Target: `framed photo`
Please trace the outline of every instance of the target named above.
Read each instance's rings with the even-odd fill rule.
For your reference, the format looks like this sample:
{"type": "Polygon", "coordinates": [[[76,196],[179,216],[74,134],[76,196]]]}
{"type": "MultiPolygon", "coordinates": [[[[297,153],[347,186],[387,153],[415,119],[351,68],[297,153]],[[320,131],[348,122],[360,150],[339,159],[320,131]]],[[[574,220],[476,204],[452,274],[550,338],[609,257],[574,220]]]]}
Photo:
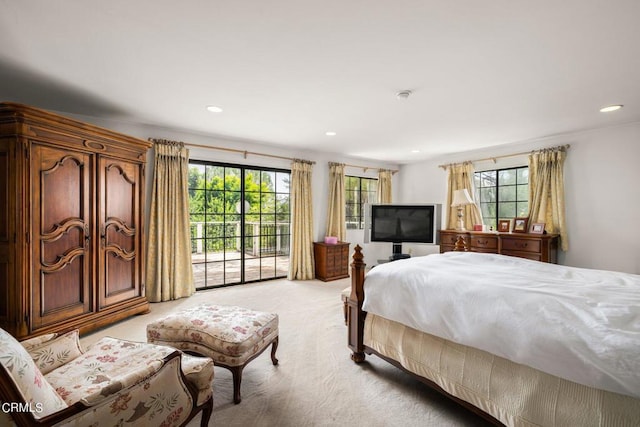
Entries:
{"type": "Polygon", "coordinates": [[[526,233],[528,230],[528,217],[518,217],[514,219],[513,232],[520,233],[526,233]]]}
{"type": "Polygon", "coordinates": [[[545,224],[546,223],[532,223],[529,232],[532,234],[544,234],[545,224]]]}
{"type": "Polygon", "coordinates": [[[511,220],[507,219],[508,220],[499,220],[498,223],[498,231],[501,232],[510,232],[511,228],[511,220]]]}

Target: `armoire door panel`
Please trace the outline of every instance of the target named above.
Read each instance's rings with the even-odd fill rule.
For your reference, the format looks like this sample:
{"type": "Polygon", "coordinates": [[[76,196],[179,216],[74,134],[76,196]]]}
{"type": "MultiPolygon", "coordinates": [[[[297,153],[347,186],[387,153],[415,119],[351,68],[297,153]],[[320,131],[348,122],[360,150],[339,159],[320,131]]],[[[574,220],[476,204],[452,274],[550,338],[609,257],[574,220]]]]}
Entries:
{"type": "Polygon", "coordinates": [[[34,284],[32,325],[36,328],[88,313],[92,311],[90,286],[92,281],[91,268],[91,253],[90,230],[92,225],[90,197],[91,182],[91,156],[85,153],[77,152],[34,144],[32,157],[33,185],[33,272],[34,284]]]}
{"type": "Polygon", "coordinates": [[[118,218],[111,217],[103,226],[103,230],[102,235],[104,235],[107,246],[114,248],[112,249],[119,248],[123,253],[132,254],[135,252],[136,238],[136,232],[135,228],[131,227],[130,223],[124,223],[118,218]]]}
{"type": "Polygon", "coordinates": [[[59,157],[60,151],[42,147],[39,149],[43,154],[40,158],[39,192],[35,193],[40,200],[40,205],[45,208],[40,210],[39,214],[41,218],[39,232],[43,233],[52,232],[61,225],[61,221],[77,219],[86,223],[86,208],[85,204],[89,199],[87,192],[89,188],[88,184],[87,164],[88,160],[79,154],[59,157]]]}
{"type": "Polygon", "coordinates": [[[37,326],[41,326],[67,319],[71,316],[86,314],[85,303],[87,299],[85,287],[81,286],[69,286],[70,283],[78,283],[85,280],[84,264],[82,255],[78,255],[52,271],[40,270],[40,275],[37,280],[38,292],[35,293],[36,300],[40,308],[39,315],[35,317],[34,322],[37,326]]]}
{"type": "Polygon", "coordinates": [[[124,298],[131,298],[130,294],[135,291],[136,278],[134,268],[134,260],[125,258],[113,252],[108,253],[105,268],[105,279],[106,284],[103,307],[120,301],[124,298]]]}
{"type": "Polygon", "coordinates": [[[82,219],[76,218],[69,219],[63,219],[52,227],[49,231],[40,231],[39,235],[41,260],[42,265],[51,268],[56,268],[56,264],[67,262],[70,256],[77,254],[78,252],[83,256],[87,248],[88,226],[82,219]]]}
{"type": "Polygon", "coordinates": [[[140,218],[139,186],[141,173],[139,165],[121,160],[105,157],[101,157],[99,161],[101,185],[100,228],[100,269],[102,288],[99,303],[101,308],[141,295],[139,274],[141,270],[139,257],[141,241],[138,225],[140,218]]]}
{"type": "Polygon", "coordinates": [[[103,226],[103,232],[105,245],[104,249],[105,265],[105,282],[108,286],[105,295],[105,301],[112,303],[119,301],[121,296],[120,294],[124,292],[126,297],[131,291],[135,292],[136,275],[137,271],[135,267],[136,259],[136,233],[135,229],[112,217],[103,226]]]}
{"type": "Polygon", "coordinates": [[[139,179],[139,165],[103,158],[102,159],[103,170],[105,178],[105,209],[107,213],[107,221],[112,218],[116,219],[122,223],[130,225],[136,222],[136,212],[135,208],[137,195],[137,187],[139,179]]]}
{"type": "MultiPolygon", "coordinates": [[[[9,259],[9,252],[6,247],[0,245],[0,300],[10,302],[10,283],[9,276],[10,278],[9,259]]],[[[9,304],[0,304],[0,318],[4,321],[8,321],[10,307],[9,304]]]]}
{"type": "MultiPolygon", "coordinates": [[[[9,235],[11,228],[9,222],[11,208],[16,209],[9,198],[11,193],[10,189],[11,181],[11,166],[9,162],[10,154],[10,146],[7,142],[7,138],[1,138],[0,141],[0,300],[6,301],[10,301],[9,287],[10,265],[9,235]]],[[[9,304],[0,304],[0,320],[7,323],[9,316],[9,304]]]]}
{"type": "Polygon", "coordinates": [[[9,148],[5,143],[0,143],[0,183],[1,181],[0,190],[0,244],[7,244],[9,236],[9,221],[10,216],[9,209],[9,200],[10,190],[9,192],[10,178],[9,152],[9,148]]]}

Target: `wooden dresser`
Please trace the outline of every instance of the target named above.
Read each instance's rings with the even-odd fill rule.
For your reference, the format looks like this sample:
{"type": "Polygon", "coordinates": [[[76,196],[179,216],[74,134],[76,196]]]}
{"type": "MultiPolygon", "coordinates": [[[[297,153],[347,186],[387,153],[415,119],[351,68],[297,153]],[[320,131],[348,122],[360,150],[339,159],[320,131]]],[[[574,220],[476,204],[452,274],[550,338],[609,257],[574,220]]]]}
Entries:
{"type": "Polygon", "coordinates": [[[472,231],[460,232],[453,230],[440,230],[440,253],[453,251],[456,240],[460,236],[463,238],[469,251],[501,254],[525,258],[538,261],[553,263],[557,263],[558,234],[552,234],[504,233],[496,232],[476,232],[472,231]]]}
{"type": "Polygon", "coordinates": [[[325,281],[329,281],[349,277],[348,265],[349,257],[349,242],[339,242],[336,244],[327,244],[323,242],[314,242],[315,272],[315,277],[320,280],[325,281]]]}
{"type": "Polygon", "coordinates": [[[66,331],[78,328],[83,332],[110,324],[131,315],[150,311],[145,295],[144,268],[144,168],[150,143],[34,108],[12,103],[2,103],[0,107],[0,326],[19,339],[45,333],[66,331]]]}

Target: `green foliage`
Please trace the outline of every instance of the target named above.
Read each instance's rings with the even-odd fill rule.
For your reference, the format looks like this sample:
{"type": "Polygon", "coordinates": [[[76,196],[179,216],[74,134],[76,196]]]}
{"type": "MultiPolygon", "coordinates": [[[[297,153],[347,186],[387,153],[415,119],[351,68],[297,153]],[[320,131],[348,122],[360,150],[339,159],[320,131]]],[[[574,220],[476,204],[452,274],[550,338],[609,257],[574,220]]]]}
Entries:
{"type": "MultiPolygon", "coordinates": [[[[190,210],[192,214],[192,221],[204,221],[204,214],[235,214],[240,213],[241,183],[241,177],[228,172],[234,169],[226,168],[226,176],[213,175],[207,181],[197,166],[189,169],[189,194],[190,210]]],[[[275,212],[282,213],[289,213],[289,206],[288,197],[284,201],[282,197],[278,197],[278,203],[276,203],[274,185],[269,178],[269,175],[263,173],[261,181],[259,171],[251,171],[257,173],[246,173],[245,178],[245,195],[244,199],[249,205],[248,214],[271,213],[275,212]]]]}
{"type": "Polygon", "coordinates": [[[205,238],[206,251],[239,250],[241,212],[244,204],[245,223],[273,224],[275,220],[288,222],[290,210],[288,183],[285,176],[284,182],[287,193],[275,192],[275,172],[252,170],[245,170],[244,181],[244,202],[242,200],[243,193],[241,175],[242,169],[229,167],[196,165],[192,164],[189,169],[188,179],[189,185],[189,202],[192,244],[194,252],[196,243],[194,239],[205,238]],[[204,226],[198,224],[203,222],[204,226]]]}

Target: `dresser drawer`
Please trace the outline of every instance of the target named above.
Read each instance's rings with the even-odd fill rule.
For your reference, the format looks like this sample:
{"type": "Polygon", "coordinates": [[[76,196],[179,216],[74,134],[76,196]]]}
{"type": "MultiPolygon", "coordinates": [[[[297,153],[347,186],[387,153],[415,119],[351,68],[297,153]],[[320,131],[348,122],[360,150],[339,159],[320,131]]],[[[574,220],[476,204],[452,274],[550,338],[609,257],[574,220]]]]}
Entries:
{"type": "Polygon", "coordinates": [[[455,250],[455,244],[460,236],[468,247],[469,244],[469,235],[463,232],[449,231],[440,231],[440,253],[448,252],[455,250]]]}
{"type": "Polygon", "coordinates": [[[454,230],[440,230],[440,252],[442,253],[455,250],[455,244],[459,236],[462,237],[466,243],[464,250],[468,250],[474,252],[491,253],[495,253],[524,258],[545,262],[557,263],[557,256],[558,234],[552,234],[538,235],[526,233],[478,232],[473,231],[461,232],[454,230]]]}
{"type": "Polygon", "coordinates": [[[541,241],[539,240],[521,239],[503,238],[502,245],[502,252],[504,253],[507,251],[520,251],[537,253],[541,253],[541,241]]]}
{"type": "Polygon", "coordinates": [[[482,250],[487,250],[490,252],[496,252],[498,248],[498,236],[479,236],[471,235],[470,240],[470,249],[479,251],[482,250]]]}
{"type": "Polygon", "coordinates": [[[455,246],[451,245],[446,245],[440,244],[440,253],[449,252],[449,251],[453,251],[455,250],[455,246]]]}
{"type": "Polygon", "coordinates": [[[327,271],[331,270],[335,268],[337,261],[339,264],[340,260],[336,261],[336,257],[332,255],[325,255],[324,260],[324,264],[327,271]]]}
{"type": "Polygon", "coordinates": [[[528,252],[502,251],[503,256],[504,255],[517,257],[524,258],[536,261],[542,261],[542,256],[538,253],[528,252]]]}

